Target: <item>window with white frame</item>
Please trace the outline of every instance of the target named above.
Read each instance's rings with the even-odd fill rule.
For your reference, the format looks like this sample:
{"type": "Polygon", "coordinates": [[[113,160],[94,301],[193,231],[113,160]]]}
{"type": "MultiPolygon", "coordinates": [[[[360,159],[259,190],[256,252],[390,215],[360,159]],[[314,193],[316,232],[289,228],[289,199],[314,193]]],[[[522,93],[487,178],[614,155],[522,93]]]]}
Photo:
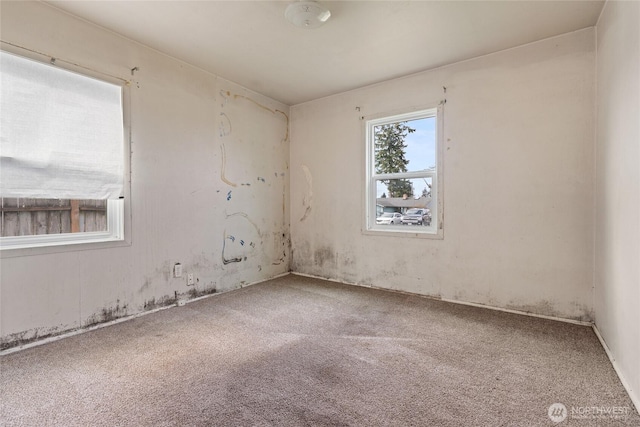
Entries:
{"type": "Polygon", "coordinates": [[[0,205],[2,230],[0,241],[0,249],[10,249],[95,242],[124,240],[124,179],[127,161],[123,106],[123,85],[100,80],[53,65],[0,50],[0,205]]]}
{"type": "Polygon", "coordinates": [[[442,106],[426,109],[395,115],[365,118],[365,127],[367,159],[366,170],[367,175],[366,196],[366,231],[371,232],[384,232],[429,237],[442,237],[442,195],[441,162],[442,106]]]}

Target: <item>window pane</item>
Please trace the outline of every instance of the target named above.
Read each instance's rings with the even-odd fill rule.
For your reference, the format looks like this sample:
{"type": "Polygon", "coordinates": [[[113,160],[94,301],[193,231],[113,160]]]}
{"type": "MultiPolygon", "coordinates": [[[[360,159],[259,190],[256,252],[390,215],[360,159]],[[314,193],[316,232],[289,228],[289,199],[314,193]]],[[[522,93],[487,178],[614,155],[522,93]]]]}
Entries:
{"type": "Polygon", "coordinates": [[[428,117],[419,119],[374,126],[374,139],[375,173],[393,173],[429,170],[435,170],[436,162],[436,117],[428,117]]]}
{"type": "Polygon", "coordinates": [[[401,199],[426,197],[431,198],[431,190],[433,182],[432,177],[423,177],[425,178],[403,179],[381,180],[376,180],[376,198],[399,198],[401,199]]]}
{"type": "Polygon", "coordinates": [[[431,189],[433,181],[431,177],[424,178],[402,180],[376,180],[376,224],[381,225],[385,225],[391,222],[379,220],[385,212],[397,212],[403,214],[403,219],[391,223],[397,224],[406,225],[412,224],[430,226],[432,216],[435,212],[435,206],[432,206],[434,201],[431,195],[431,189]],[[392,192],[396,186],[411,190],[410,194],[404,193],[401,195],[392,192]],[[407,217],[408,213],[413,216],[407,217]]]}
{"type": "Polygon", "coordinates": [[[80,200],[58,199],[8,198],[1,198],[0,204],[2,237],[92,232],[103,232],[108,231],[107,218],[107,200],[80,200]]]}

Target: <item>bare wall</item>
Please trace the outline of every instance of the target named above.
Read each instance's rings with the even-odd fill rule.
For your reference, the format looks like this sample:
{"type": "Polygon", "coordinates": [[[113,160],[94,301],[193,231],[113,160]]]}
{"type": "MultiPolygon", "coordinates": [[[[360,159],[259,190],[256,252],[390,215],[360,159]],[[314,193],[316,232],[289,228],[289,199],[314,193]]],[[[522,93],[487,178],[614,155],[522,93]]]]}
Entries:
{"type": "Polygon", "coordinates": [[[594,29],[587,29],[453,65],[299,105],[291,108],[291,223],[293,271],[348,282],[407,291],[444,298],[573,319],[591,320],[593,315],[593,205],[595,58],[594,29]],[[365,235],[362,231],[364,176],[364,138],[361,117],[413,107],[432,107],[445,98],[444,127],[444,240],[365,235]]]}
{"type": "Polygon", "coordinates": [[[595,318],[596,324],[613,356],[617,368],[636,405],[640,409],[640,28],[640,2],[607,1],[597,25],[597,138],[596,161],[595,318]]]}
{"type": "Polygon", "coordinates": [[[131,214],[131,245],[107,249],[3,252],[1,261],[0,322],[2,346],[8,346],[150,309],[182,299],[231,289],[289,271],[289,187],[288,164],[289,142],[289,107],[70,16],[41,3],[31,2],[2,2],[1,40],[113,75],[131,79],[131,214]],[[185,278],[173,278],[171,271],[177,261],[183,265],[185,278]],[[186,286],[186,273],[195,273],[196,286],[186,286]]]}

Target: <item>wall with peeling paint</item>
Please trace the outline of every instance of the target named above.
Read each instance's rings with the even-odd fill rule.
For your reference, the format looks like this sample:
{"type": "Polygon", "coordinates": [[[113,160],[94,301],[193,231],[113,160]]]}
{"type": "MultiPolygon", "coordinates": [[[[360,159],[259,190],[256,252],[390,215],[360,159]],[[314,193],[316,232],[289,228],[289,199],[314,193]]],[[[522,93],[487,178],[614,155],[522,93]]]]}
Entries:
{"type": "Polygon", "coordinates": [[[606,3],[597,25],[597,96],[598,100],[597,121],[596,170],[596,241],[595,264],[595,322],[612,354],[620,374],[636,405],[640,410],[640,152],[640,42],[640,3],[611,1],[606,3]]]}
{"type": "Polygon", "coordinates": [[[106,73],[130,79],[132,148],[131,172],[131,245],[106,249],[3,252],[1,261],[0,326],[2,345],[7,346],[137,313],[207,293],[224,291],[269,278],[289,271],[289,136],[289,107],[67,15],[42,3],[28,2],[7,2],[2,5],[1,39],[106,73]],[[185,275],[181,278],[172,278],[173,264],[180,262],[185,275]],[[196,286],[186,286],[186,273],[195,273],[196,286]],[[130,69],[139,67],[132,77],[130,69]]]}
{"type": "Polygon", "coordinates": [[[587,29],[426,72],[294,106],[291,110],[291,207],[292,271],[348,282],[400,290],[450,299],[573,319],[590,320],[593,315],[593,208],[595,56],[594,29],[587,29]],[[392,113],[412,107],[434,107],[444,98],[444,240],[435,240],[362,234],[364,195],[364,132],[360,116],[392,113]]]}

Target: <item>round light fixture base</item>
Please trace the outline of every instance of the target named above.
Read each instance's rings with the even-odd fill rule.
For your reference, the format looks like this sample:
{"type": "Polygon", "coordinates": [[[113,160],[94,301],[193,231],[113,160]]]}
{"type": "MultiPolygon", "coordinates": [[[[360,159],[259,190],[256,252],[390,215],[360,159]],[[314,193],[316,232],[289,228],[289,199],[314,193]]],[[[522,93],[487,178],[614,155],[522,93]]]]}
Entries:
{"type": "Polygon", "coordinates": [[[290,22],[299,27],[306,28],[316,28],[322,25],[330,18],[331,14],[329,10],[317,2],[315,1],[306,1],[302,0],[291,4],[285,9],[285,18],[290,22]]]}

